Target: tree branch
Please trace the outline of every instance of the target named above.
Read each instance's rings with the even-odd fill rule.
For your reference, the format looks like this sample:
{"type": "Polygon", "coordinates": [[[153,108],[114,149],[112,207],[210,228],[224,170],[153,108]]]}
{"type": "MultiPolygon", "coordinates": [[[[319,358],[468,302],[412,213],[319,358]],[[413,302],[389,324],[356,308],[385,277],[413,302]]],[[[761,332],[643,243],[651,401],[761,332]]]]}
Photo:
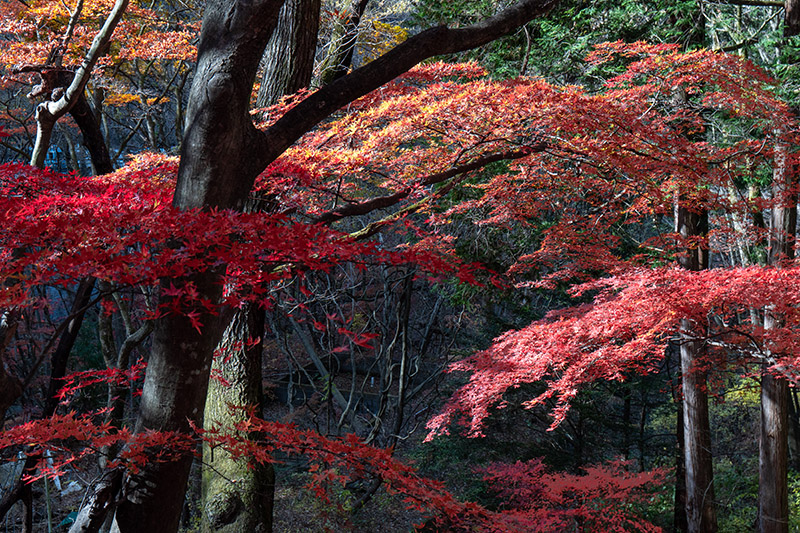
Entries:
{"type": "Polygon", "coordinates": [[[557,4],[559,0],[523,0],[498,14],[478,23],[461,28],[436,27],[422,32],[408,39],[380,57],[315,92],[290,110],[257,138],[255,151],[260,156],[259,165],[263,169],[315,125],[345,105],[389,82],[424,60],[434,56],[456,53],[484,45],[507,34],[533,19],[546,13],[557,4]]]}
{"type": "Polygon", "coordinates": [[[710,0],[711,3],[733,5],[747,6],[760,7],[784,7],[784,2],[777,0],[710,0]]]}
{"type": "MultiPolygon", "coordinates": [[[[428,186],[440,183],[461,174],[484,167],[491,163],[506,160],[513,160],[525,157],[535,152],[542,152],[546,146],[543,142],[535,145],[516,150],[502,152],[485,156],[467,164],[451,168],[447,170],[429,175],[419,180],[419,186],[428,186]]],[[[345,217],[363,215],[378,209],[389,207],[398,203],[407,197],[414,191],[415,187],[408,187],[395,193],[360,202],[348,204],[314,218],[314,223],[330,224],[345,217]]]]}
{"type": "Polygon", "coordinates": [[[32,166],[43,167],[46,154],[49,147],[53,128],[57,120],[70,110],[82,95],[97,60],[104,54],[115,28],[119,22],[128,5],[129,0],[117,0],[103,26],[95,37],[89,50],[75,73],[71,83],[66,89],[61,97],[54,101],[45,101],[38,105],[36,110],[37,132],[36,140],[30,163],[32,166]]]}

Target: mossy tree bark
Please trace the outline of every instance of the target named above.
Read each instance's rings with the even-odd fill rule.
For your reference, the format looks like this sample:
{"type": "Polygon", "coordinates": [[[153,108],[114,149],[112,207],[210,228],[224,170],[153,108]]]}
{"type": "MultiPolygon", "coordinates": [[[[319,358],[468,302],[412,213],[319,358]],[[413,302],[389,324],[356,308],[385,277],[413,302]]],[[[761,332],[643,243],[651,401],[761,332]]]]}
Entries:
{"type": "MultiPolygon", "coordinates": [[[[224,450],[203,445],[202,497],[203,507],[201,531],[227,533],[250,532],[265,533],[272,530],[272,515],[274,484],[274,470],[270,464],[249,464],[244,460],[235,460],[224,450]]],[[[205,410],[205,425],[207,429],[218,425],[230,433],[235,423],[245,418],[246,410],[229,408],[232,406],[252,406],[260,413],[262,391],[261,382],[261,362],[265,315],[262,308],[252,305],[238,311],[226,329],[212,364],[212,379],[210,380],[205,410]]],[[[252,438],[248,434],[239,438],[252,438]]]]}

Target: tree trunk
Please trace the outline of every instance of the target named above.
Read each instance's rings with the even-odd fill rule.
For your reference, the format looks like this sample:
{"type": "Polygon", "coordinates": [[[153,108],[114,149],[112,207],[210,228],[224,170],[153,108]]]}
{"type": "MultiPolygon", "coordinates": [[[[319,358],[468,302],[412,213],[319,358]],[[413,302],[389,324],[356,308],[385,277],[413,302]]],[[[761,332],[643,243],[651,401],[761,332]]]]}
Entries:
{"type": "Polygon", "coordinates": [[[257,107],[266,107],[277,103],[282,96],[292,94],[309,86],[311,79],[316,49],[321,0],[287,0],[281,9],[278,24],[268,44],[264,54],[264,69],[257,99],[257,107]]]}
{"type": "MultiPolygon", "coordinates": [[[[272,514],[274,487],[274,471],[271,464],[249,464],[243,460],[234,460],[222,448],[213,449],[203,445],[202,502],[202,531],[206,533],[270,532],[272,528],[272,514]]],[[[262,403],[261,370],[262,340],[264,332],[265,311],[256,305],[252,304],[238,311],[226,329],[212,365],[214,378],[210,380],[206,403],[205,426],[208,430],[216,425],[226,432],[236,432],[231,428],[236,422],[244,419],[246,413],[229,406],[252,406],[260,416],[262,403]]],[[[244,439],[250,435],[239,435],[244,439]]]]}
{"type": "MultiPolygon", "coordinates": [[[[700,532],[714,532],[718,529],[713,502],[714,498],[712,458],[708,406],[706,371],[697,368],[704,351],[703,341],[694,339],[702,337],[704,332],[699,331],[700,325],[692,323],[688,320],[681,320],[680,350],[683,402],[684,458],[686,481],[686,501],[687,531],[691,533],[700,532]]],[[[680,199],[676,208],[676,231],[685,239],[706,235],[708,227],[708,212],[693,212],[681,204],[680,199]]],[[[685,249],[678,262],[686,269],[696,271],[708,268],[708,250],[702,246],[696,245],[685,249]]]]}
{"type": "MultiPolygon", "coordinates": [[[[788,533],[788,521],[789,517],[787,476],[788,470],[788,380],[764,372],[761,382],[761,411],[759,467],[759,532],[764,533],[788,533]]],[[[768,322],[765,318],[765,329],[768,322]]]]}
{"type": "Polygon", "coordinates": [[[676,443],[677,452],[676,467],[676,481],[675,494],[673,506],[673,518],[672,531],[675,533],[685,533],[688,529],[686,506],[686,483],[685,460],[685,449],[684,414],[683,399],[677,401],[678,411],[676,433],[677,442],[676,443]]]}
{"type": "Polygon", "coordinates": [[[323,69],[320,79],[321,85],[327,85],[340,78],[346,75],[352,64],[354,52],[357,44],[359,26],[364,13],[370,0],[354,0],[350,8],[351,14],[345,23],[339,41],[326,59],[326,65],[323,69]]]}
{"type": "MultiPolygon", "coordinates": [[[[699,356],[702,352],[702,341],[691,341],[684,338],[681,342],[681,365],[683,376],[683,401],[684,449],[686,484],[686,498],[687,532],[717,532],[716,516],[713,504],[714,496],[711,445],[708,406],[708,398],[706,390],[706,372],[698,370],[696,364],[699,356]]],[[[681,326],[687,337],[691,335],[692,323],[684,320],[681,326]]]]}
{"type": "MultiPolygon", "coordinates": [[[[788,505],[788,471],[789,387],[786,379],[769,373],[767,361],[762,372],[761,395],[761,416],[759,450],[759,530],[763,533],[788,533],[789,510],[788,505]]],[[[788,162],[788,146],[782,141],[777,142],[773,176],[773,205],[770,230],[769,263],[776,268],[793,259],[797,217],[797,198],[794,186],[796,169],[788,162]]],[[[777,316],[769,309],[765,309],[763,327],[767,330],[782,327],[782,316],[777,316]]]]}
{"type": "MultiPolygon", "coordinates": [[[[197,332],[187,316],[170,313],[157,321],[153,338],[153,346],[147,368],[136,432],[155,431],[190,433],[190,423],[201,425],[212,354],[217,342],[218,318],[207,311],[198,310],[203,332],[197,332]]],[[[183,454],[165,462],[150,461],[137,472],[129,472],[124,486],[123,497],[117,508],[112,531],[126,533],[145,531],[149,533],[178,531],[186,484],[193,458],[190,454],[183,454]]],[[[219,302],[222,289],[217,271],[208,271],[183,280],[173,280],[169,282],[179,288],[192,281],[197,291],[214,302],[219,302]]]]}

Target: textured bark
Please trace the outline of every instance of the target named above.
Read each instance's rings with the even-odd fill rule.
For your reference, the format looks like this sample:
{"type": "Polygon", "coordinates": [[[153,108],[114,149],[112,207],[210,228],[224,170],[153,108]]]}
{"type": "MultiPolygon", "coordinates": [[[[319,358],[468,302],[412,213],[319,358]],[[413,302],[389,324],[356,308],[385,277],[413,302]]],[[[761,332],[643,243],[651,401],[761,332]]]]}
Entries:
{"type": "MultiPolygon", "coordinates": [[[[251,465],[244,459],[233,460],[225,450],[218,448],[213,450],[204,444],[203,451],[202,497],[202,532],[229,533],[248,532],[269,533],[272,529],[272,512],[274,489],[274,470],[270,464],[251,465]]],[[[229,406],[252,406],[260,413],[262,392],[261,387],[261,370],[262,340],[264,331],[264,310],[256,306],[249,306],[236,312],[235,316],[226,329],[212,365],[216,372],[227,384],[215,379],[210,380],[205,410],[205,426],[208,430],[216,425],[228,432],[236,432],[231,428],[235,423],[245,418],[245,412],[238,410],[230,410],[229,406]],[[251,338],[259,343],[246,343],[251,338]]],[[[254,438],[250,435],[240,435],[240,438],[254,438]]]]}
{"type": "MultiPolygon", "coordinates": [[[[237,185],[243,175],[253,179],[261,169],[254,164],[251,152],[256,131],[249,116],[249,100],[260,58],[277,18],[280,1],[232,2],[218,0],[207,3],[198,49],[198,62],[189,98],[177,188],[173,202],[176,207],[183,209],[198,207],[232,207],[243,204],[249,189],[237,185]]],[[[141,405],[136,430],[190,432],[189,422],[202,425],[212,355],[222,333],[219,317],[199,309],[202,332],[196,331],[187,317],[174,314],[159,319],[155,327],[152,350],[146,373],[141,405]]],[[[138,473],[129,475],[125,484],[124,496],[117,509],[113,530],[125,533],[146,531],[150,533],[177,531],[192,457],[184,456],[171,462],[150,463],[138,473]]],[[[199,294],[213,302],[219,301],[222,289],[219,271],[205,271],[186,279],[164,281],[164,286],[194,283],[199,294]]]]}
{"type": "MultiPolygon", "coordinates": [[[[687,320],[681,320],[680,352],[682,379],[683,405],[684,454],[686,488],[686,508],[687,532],[717,532],[717,521],[713,503],[714,499],[713,475],[707,389],[707,372],[697,367],[702,358],[704,348],[702,340],[692,340],[705,332],[697,331],[698,326],[687,320]]],[[[685,239],[706,236],[708,229],[708,212],[694,212],[682,205],[680,201],[676,209],[676,231],[685,239]]],[[[686,249],[679,259],[681,266],[689,270],[697,271],[708,268],[709,261],[707,247],[695,246],[686,249]]]]}
{"type": "MultiPolygon", "coordinates": [[[[789,387],[787,379],[769,373],[766,362],[761,381],[761,415],[759,449],[759,530],[763,533],[788,533],[789,508],[788,502],[789,387]]],[[[793,260],[797,218],[797,199],[794,187],[796,170],[788,162],[788,146],[780,141],[776,149],[773,176],[773,198],[775,202],[771,215],[769,253],[769,263],[779,269],[784,262],[793,260]]],[[[781,326],[782,318],[766,309],[764,315],[764,329],[773,329],[781,326]]]]}
{"type": "Polygon", "coordinates": [[[2,358],[16,330],[17,324],[17,313],[13,311],[0,312],[0,429],[2,429],[5,419],[6,410],[13,405],[23,392],[23,385],[21,380],[16,376],[9,372],[2,358]]]}
{"type": "MultiPolygon", "coordinates": [[[[203,532],[235,533],[241,531],[255,531],[266,533],[272,531],[272,517],[274,498],[274,470],[271,464],[248,465],[245,461],[235,461],[223,450],[212,450],[204,445],[202,475],[202,510],[201,528],[203,532]]],[[[261,409],[261,340],[264,334],[264,311],[253,304],[236,310],[224,333],[218,351],[224,355],[213,358],[212,367],[215,375],[221,375],[228,385],[212,380],[209,384],[204,425],[207,430],[216,425],[228,432],[234,432],[232,426],[243,417],[243,413],[230,411],[229,406],[253,406],[260,415],[261,409]],[[260,343],[245,349],[235,349],[236,345],[247,346],[251,337],[260,343]]],[[[277,25],[270,38],[263,56],[265,65],[258,96],[257,107],[264,107],[277,103],[282,96],[294,93],[309,86],[313,71],[321,4],[320,0],[286,0],[280,11],[277,25]]],[[[240,438],[251,438],[247,434],[240,438]]]]}
{"type": "Polygon", "coordinates": [[[266,107],[277,103],[282,96],[292,94],[309,86],[311,80],[317,43],[321,0],[286,0],[280,12],[278,24],[268,44],[264,54],[264,68],[257,98],[257,107],[266,107]]]}
{"type": "Polygon", "coordinates": [[[673,518],[672,531],[676,533],[685,533],[688,529],[686,506],[686,484],[685,459],[685,438],[683,412],[684,412],[683,401],[682,399],[677,402],[678,408],[678,412],[676,428],[676,481],[674,502],[673,509],[673,518]]]}
{"type": "Polygon", "coordinates": [[[791,37],[800,34],[800,0],[785,0],[784,5],[785,10],[784,21],[784,37],[791,37]]]}
{"type": "MultiPolygon", "coordinates": [[[[761,376],[761,410],[759,468],[759,532],[764,533],[789,533],[788,521],[789,517],[787,476],[788,468],[788,409],[789,387],[786,379],[766,373],[761,376]]],[[[769,325],[765,319],[765,328],[769,325]]]]}
{"type": "MultiPolygon", "coordinates": [[[[706,373],[695,366],[702,349],[702,343],[698,341],[691,341],[684,339],[681,345],[681,364],[683,375],[683,395],[684,447],[686,486],[686,500],[687,532],[714,532],[718,530],[713,502],[714,496],[711,446],[709,424],[708,399],[706,389],[706,373]]],[[[692,324],[682,321],[682,327],[687,334],[691,335],[692,324]]]]}

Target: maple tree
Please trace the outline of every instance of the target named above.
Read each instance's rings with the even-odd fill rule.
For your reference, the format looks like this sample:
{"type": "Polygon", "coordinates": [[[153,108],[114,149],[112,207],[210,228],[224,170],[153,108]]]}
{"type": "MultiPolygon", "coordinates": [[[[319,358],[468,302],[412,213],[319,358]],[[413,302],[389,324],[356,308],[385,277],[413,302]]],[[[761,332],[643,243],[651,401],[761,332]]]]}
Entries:
{"type": "MultiPolygon", "coordinates": [[[[797,270],[741,269],[692,272],[646,266],[671,259],[678,250],[703,246],[702,240],[661,233],[643,243],[635,258],[619,254],[619,230],[671,212],[676,191],[684,191],[695,205],[748,213],[749,204],[730,201],[724,187],[756,162],[771,164],[777,125],[794,122],[769,89],[770,78],[740,58],[702,51],[680,55],[674,46],[612,43],[599,48],[590,60],[597,66],[622,57],[628,68],[600,93],[550,85],[539,79],[488,81],[477,65],[430,64],[396,77],[425,54],[414,48],[425,41],[447,51],[478,41],[448,44],[449,29],[428,33],[336,83],[275,111],[272,121],[251,129],[249,111],[255,65],[269,27],[251,49],[228,41],[235,71],[221,73],[215,31],[276,13],[277,3],[230,21],[215,3],[208,8],[206,41],[201,40],[197,87],[239,107],[206,105],[193,108],[180,162],[159,156],[143,156],[117,172],[103,177],[81,178],[12,165],[3,167],[4,279],[21,280],[3,288],[3,306],[29,308],[38,302],[33,287],[69,284],[91,275],[120,286],[160,284],[161,299],[143,315],[154,321],[156,332],[142,397],[143,414],[136,433],[95,423],[89,416],[66,415],[49,422],[7,433],[11,445],[78,439],[94,447],[124,444],[120,457],[128,465],[127,483],[156,478],[155,490],[121,503],[116,515],[121,528],[140,527],[148,505],[164,505],[145,520],[177,520],[188,466],[187,458],[138,465],[144,452],[181,440],[176,452],[188,449],[186,417],[198,425],[208,365],[230,306],[268,303],[267,282],[286,279],[304,269],[325,271],[344,261],[358,265],[414,263],[424,272],[473,280],[477,273],[457,260],[446,232],[449,221],[472,214],[483,225],[525,224],[543,214],[560,216],[544,235],[540,248],[519,258],[510,273],[521,276],[535,268],[545,274],[529,286],[548,287],[575,280],[584,281],[575,294],[599,291],[592,304],[560,312],[500,339],[491,348],[456,366],[474,371],[470,381],[433,425],[441,431],[460,408],[469,412],[473,433],[505,390],[525,382],[549,380],[548,391],[535,400],[557,397],[557,422],[582,384],[652,371],[684,319],[700,326],[711,346],[706,363],[747,364],[790,351],[794,344],[797,300],[790,290],[797,270]],[[722,112],[757,132],[725,145],[695,140],[685,133],[704,128],[703,113],[722,112]],[[783,326],[766,330],[748,321],[746,311],[754,306],[771,306],[784,317],[783,326]],[[237,213],[255,181],[254,193],[278,206],[270,213],[237,213]],[[362,241],[393,224],[405,243],[397,248],[362,241]],[[341,105],[362,95],[342,117],[309,130],[341,105]],[[669,100],[678,88],[688,92],[690,105],[677,110],[669,100]],[[339,222],[355,215],[373,217],[360,229],[339,222]],[[448,195],[459,187],[475,196],[459,203],[448,195]],[[185,376],[177,388],[153,380],[185,376]],[[169,401],[180,415],[171,418],[162,412],[169,401]],[[228,75],[233,85],[214,85],[228,75]],[[479,172],[496,163],[500,172],[479,172]],[[368,91],[394,78],[378,92],[368,91]]],[[[271,434],[279,447],[317,454],[321,461],[359,470],[367,465],[392,486],[454,517],[465,509],[378,451],[358,445],[351,437],[338,442],[250,417],[240,432],[271,434]]],[[[529,510],[521,505],[498,522],[500,530],[529,527],[538,520],[605,519],[582,506],[566,514],[553,486],[563,482],[581,491],[603,477],[613,492],[616,482],[589,470],[591,482],[562,478],[548,485],[553,503],[529,510]]],[[[240,455],[268,460],[269,444],[205,432],[205,438],[240,455]]],[[[490,471],[490,478],[519,476],[524,490],[540,490],[533,481],[544,476],[540,463],[490,471]]],[[[370,337],[342,328],[341,334],[368,349],[370,337]]],[[[318,482],[338,481],[334,469],[319,469],[318,482]]],[[[606,491],[589,492],[570,501],[609,497],[606,491]]],[[[789,372],[790,358],[776,362],[775,371],[789,372]]],[[[529,16],[548,7],[527,2],[529,16]]],[[[629,519],[613,513],[609,527],[629,519]]],[[[501,16],[499,26],[513,25],[501,16]]]]}
{"type": "MultiPolygon", "coordinates": [[[[193,84],[173,206],[183,211],[195,208],[229,208],[241,206],[256,175],[301,135],[338,108],[406,70],[430,54],[476,46],[493,39],[551,7],[548,3],[521,2],[482,24],[474,31],[470,28],[453,30],[443,27],[418,35],[340,81],[332,90],[320,90],[297,105],[261,134],[252,128],[247,111],[258,60],[274,27],[273,21],[282,2],[265,2],[243,5],[234,12],[213,3],[207,3],[198,53],[198,65],[193,84]],[[246,27],[246,38],[229,38],[246,27]]],[[[214,303],[222,297],[223,267],[235,269],[234,262],[223,261],[210,269],[196,258],[180,268],[164,266],[160,306],[182,311],[180,315],[165,313],[157,318],[137,430],[169,431],[185,428],[188,420],[201,418],[209,365],[220,323],[214,303]],[[164,379],[190,386],[165,388],[154,383],[164,379]]],[[[188,457],[170,462],[149,464],[139,473],[128,472],[132,491],[116,508],[116,523],[122,530],[145,527],[174,529],[190,464],[188,457]],[[144,479],[155,475],[160,482],[144,485],[144,479]]],[[[310,268],[316,263],[331,264],[325,254],[311,254],[310,268]]],[[[183,246],[175,247],[177,257],[191,249],[194,235],[183,246]]],[[[90,523],[98,518],[91,505],[81,519],[90,523]]],[[[9,305],[21,303],[23,288],[9,299],[9,305]]],[[[327,239],[320,237],[321,228],[308,228],[319,243],[327,239]]],[[[212,211],[211,216],[229,217],[232,213],[212,211]]],[[[336,241],[334,247],[342,252],[348,247],[336,241]]],[[[285,257],[280,262],[294,262],[298,258],[285,257]]],[[[134,278],[143,272],[129,272],[134,278]]]]}

